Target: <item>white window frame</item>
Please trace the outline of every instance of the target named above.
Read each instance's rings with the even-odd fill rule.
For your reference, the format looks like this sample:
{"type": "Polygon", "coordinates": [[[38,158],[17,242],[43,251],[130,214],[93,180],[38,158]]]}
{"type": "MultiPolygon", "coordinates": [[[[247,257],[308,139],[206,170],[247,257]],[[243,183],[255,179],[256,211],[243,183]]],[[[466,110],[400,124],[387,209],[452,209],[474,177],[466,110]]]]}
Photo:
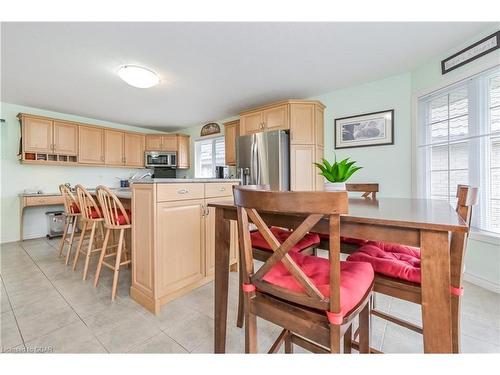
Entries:
{"type": "MultiPolygon", "coordinates": [[[[490,119],[483,116],[489,116],[489,111],[477,111],[480,103],[490,109],[490,104],[486,98],[488,79],[500,73],[500,65],[494,65],[492,68],[482,71],[424,95],[415,96],[415,131],[414,135],[415,143],[416,189],[417,197],[430,198],[430,182],[427,177],[430,161],[422,150],[430,145],[426,142],[425,125],[428,107],[420,105],[421,101],[430,100],[429,98],[445,94],[462,86],[475,91],[473,95],[469,95],[468,113],[469,123],[469,135],[459,140],[470,140],[469,157],[469,184],[480,187],[480,197],[478,207],[475,208],[473,215],[473,231],[480,240],[497,242],[500,237],[500,233],[486,230],[478,227],[481,215],[488,215],[489,189],[490,184],[488,180],[491,166],[480,163],[487,159],[484,154],[489,146],[489,142],[492,136],[500,135],[500,131],[491,134],[483,128],[489,124],[490,119]],[[482,186],[481,181],[487,182],[482,186]]],[[[449,140],[442,144],[449,144],[454,142],[449,140]]]]}
{"type": "Polygon", "coordinates": [[[194,172],[195,178],[211,178],[204,176],[200,176],[199,152],[198,145],[201,143],[212,143],[212,178],[216,177],[215,166],[216,168],[216,160],[215,156],[216,150],[216,142],[220,140],[225,141],[224,136],[214,136],[216,137],[204,138],[199,138],[194,141],[194,146],[195,150],[194,154],[195,158],[194,164],[195,166],[195,170],[194,172]]]}

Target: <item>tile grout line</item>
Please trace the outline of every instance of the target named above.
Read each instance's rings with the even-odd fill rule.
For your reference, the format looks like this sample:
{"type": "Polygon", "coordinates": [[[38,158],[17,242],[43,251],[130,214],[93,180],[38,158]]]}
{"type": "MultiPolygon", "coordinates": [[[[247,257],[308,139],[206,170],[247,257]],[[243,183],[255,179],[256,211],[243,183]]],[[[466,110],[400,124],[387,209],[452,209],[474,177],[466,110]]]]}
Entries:
{"type": "Polygon", "coordinates": [[[7,290],[7,287],[4,281],[3,282],[3,277],[0,273],[0,279],[1,281],[7,297],[7,300],[11,309],[12,314],[16,323],[16,326],[19,333],[20,337],[22,341],[22,344],[25,350],[26,350],[26,344],[17,319],[14,309],[7,290]]]}
{"type": "MultiPolygon", "coordinates": [[[[91,334],[99,343],[106,351],[108,353],[109,353],[108,349],[107,349],[94,333],[88,326],[82,317],[78,313],[65,297],[62,293],[49,278],[27,250],[25,248],[21,240],[20,245],[21,247],[35,265],[49,282],[52,286],[67,304],[80,320],[89,330],[91,334]]],[[[52,333],[61,328],[63,328],[73,323],[69,323],[52,331],[51,331],[46,334],[38,337],[48,336],[47,335],[52,333]]],[[[46,243],[54,249],[59,250],[54,246],[52,244],[46,240],[46,243]]]]}

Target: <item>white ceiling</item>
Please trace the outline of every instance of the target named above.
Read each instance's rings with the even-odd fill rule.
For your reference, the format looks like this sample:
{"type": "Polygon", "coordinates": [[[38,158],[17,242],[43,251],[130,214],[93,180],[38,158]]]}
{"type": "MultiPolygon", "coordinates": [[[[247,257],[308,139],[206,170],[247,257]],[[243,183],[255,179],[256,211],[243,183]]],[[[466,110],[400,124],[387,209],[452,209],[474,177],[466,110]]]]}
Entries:
{"type": "Polygon", "coordinates": [[[494,24],[485,23],[426,23],[2,23],[1,43],[2,101],[132,125],[173,130],[235,115],[242,110],[272,101],[290,98],[303,98],[408,71],[470,38],[494,24]],[[138,64],[151,68],[160,74],[162,83],[151,89],[139,89],[128,86],[116,74],[116,69],[122,64],[138,64]]]}

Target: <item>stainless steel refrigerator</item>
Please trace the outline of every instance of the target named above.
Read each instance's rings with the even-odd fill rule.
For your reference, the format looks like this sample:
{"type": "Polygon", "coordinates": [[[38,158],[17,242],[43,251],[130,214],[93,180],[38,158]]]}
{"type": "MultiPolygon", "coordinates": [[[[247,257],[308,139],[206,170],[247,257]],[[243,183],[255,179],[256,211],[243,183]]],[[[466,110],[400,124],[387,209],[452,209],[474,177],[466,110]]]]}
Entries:
{"type": "Polygon", "coordinates": [[[290,161],[289,132],[284,130],[275,130],[277,131],[262,132],[238,137],[236,146],[238,175],[242,180],[242,185],[269,185],[272,190],[279,190],[283,191],[290,190],[290,161]]]}

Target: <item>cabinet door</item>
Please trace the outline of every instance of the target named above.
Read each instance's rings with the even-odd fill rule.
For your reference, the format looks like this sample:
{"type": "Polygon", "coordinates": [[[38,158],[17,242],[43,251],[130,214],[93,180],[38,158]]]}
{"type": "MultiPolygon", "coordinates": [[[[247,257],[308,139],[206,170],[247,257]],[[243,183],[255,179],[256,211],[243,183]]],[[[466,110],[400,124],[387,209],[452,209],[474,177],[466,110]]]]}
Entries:
{"type": "Polygon", "coordinates": [[[289,106],[285,104],[279,106],[264,110],[263,113],[263,121],[265,125],[266,130],[288,129],[290,128],[288,120],[288,110],[289,106]]]}
{"type": "Polygon", "coordinates": [[[189,200],[177,202],[166,202],[157,204],[156,217],[156,265],[155,272],[157,283],[157,289],[160,297],[188,286],[204,278],[205,274],[204,223],[204,200],[189,200]]]}
{"type": "Polygon", "coordinates": [[[315,175],[313,162],[315,161],[314,149],[314,145],[291,145],[290,148],[291,158],[290,162],[291,170],[291,190],[296,191],[310,191],[315,190],[315,175]]]}
{"type": "Polygon", "coordinates": [[[291,144],[314,144],[315,122],[314,123],[315,109],[315,104],[291,104],[291,117],[290,126],[291,144]]]}
{"type": "Polygon", "coordinates": [[[190,137],[183,135],[177,135],[177,146],[178,150],[177,153],[177,169],[190,169],[190,137]]]}
{"type": "MultiPolygon", "coordinates": [[[[219,201],[233,201],[232,195],[224,197],[208,199],[204,200],[207,207],[207,215],[205,217],[205,241],[206,263],[206,276],[213,275],[215,270],[215,208],[211,207],[208,207],[208,203],[213,203],[219,201]]],[[[235,258],[234,241],[234,223],[230,228],[231,241],[230,244],[230,258],[235,258]]]]}
{"type": "Polygon", "coordinates": [[[23,134],[24,152],[52,153],[53,137],[53,121],[44,119],[25,117],[22,118],[23,134]]]}
{"type": "Polygon", "coordinates": [[[241,116],[240,121],[240,125],[242,134],[240,135],[245,135],[259,132],[264,131],[263,125],[263,121],[262,112],[258,111],[260,112],[255,112],[247,114],[241,116]]]}
{"type": "Polygon", "coordinates": [[[145,142],[145,150],[148,151],[161,151],[162,143],[162,136],[160,135],[146,135],[145,142]]]}
{"type": "Polygon", "coordinates": [[[171,151],[173,152],[178,151],[177,138],[178,137],[174,134],[175,135],[166,135],[162,136],[162,150],[167,151],[171,151]]]}
{"type": "Polygon", "coordinates": [[[54,147],[55,153],[65,155],[77,155],[78,151],[78,127],[76,124],[72,124],[58,121],[54,121],[53,129],[54,135],[54,147]]]}
{"type": "Polygon", "coordinates": [[[124,138],[124,164],[131,167],[144,167],[144,135],[131,133],[125,133],[124,138]]]}
{"type": "Polygon", "coordinates": [[[236,165],[236,139],[238,135],[238,131],[239,121],[235,121],[224,124],[225,149],[225,164],[232,166],[236,165]]]}
{"type": "Polygon", "coordinates": [[[105,142],[104,146],[105,162],[106,165],[123,166],[124,164],[124,132],[105,129],[104,134],[105,142]]]}
{"type": "Polygon", "coordinates": [[[104,137],[104,132],[102,128],[95,127],[79,126],[79,162],[89,164],[104,164],[104,155],[103,151],[104,137]]]}
{"type": "Polygon", "coordinates": [[[324,147],[324,110],[318,106],[316,106],[315,111],[315,121],[316,145],[320,147],[324,147]]]}

